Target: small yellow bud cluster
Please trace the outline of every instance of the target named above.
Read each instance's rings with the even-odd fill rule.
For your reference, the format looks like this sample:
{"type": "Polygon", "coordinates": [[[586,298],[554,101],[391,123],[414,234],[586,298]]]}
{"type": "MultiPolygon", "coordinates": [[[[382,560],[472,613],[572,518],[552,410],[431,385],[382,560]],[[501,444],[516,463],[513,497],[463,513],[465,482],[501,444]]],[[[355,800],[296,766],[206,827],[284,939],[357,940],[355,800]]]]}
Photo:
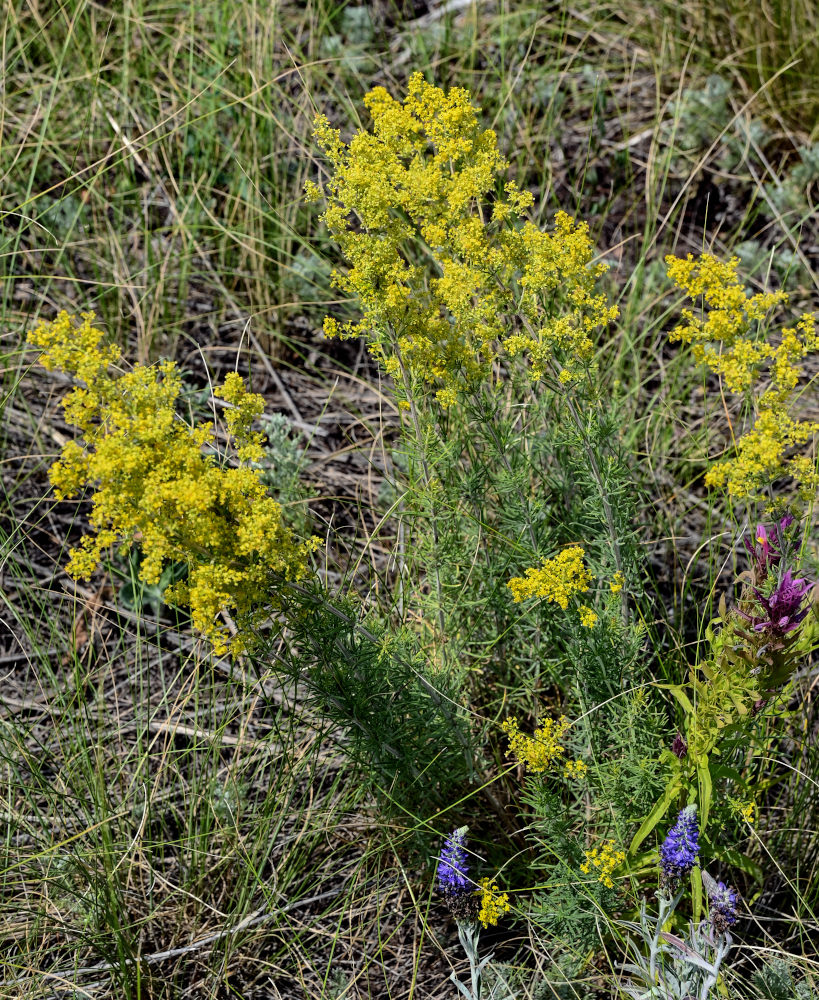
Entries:
{"type": "MultiPolygon", "coordinates": [[[[551,559],[544,559],[542,566],[526,569],[524,577],[514,577],[506,584],[513,594],[514,603],[518,603],[532,597],[544,598],[548,602],[557,604],[565,611],[568,607],[569,600],[574,596],[586,592],[590,589],[591,577],[584,563],[585,550],[579,546],[570,546],[551,559]]],[[[581,605],[579,609],[581,624],[585,627],[592,628],[596,623],[599,617],[589,606],[581,605]]]]}
{"type": "Polygon", "coordinates": [[[551,719],[544,720],[531,737],[527,736],[520,732],[516,718],[509,718],[502,724],[502,728],[507,734],[509,746],[508,753],[534,773],[543,773],[562,763],[565,777],[584,778],[588,768],[582,760],[564,761],[565,747],[560,743],[569,727],[569,722],[564,716],[556,722],[551,719]]]}
{"type": "Polygon", "coordinates": [[[194,626],[212,641],[218,653],[244,649],[256,610],[271,605],[276,579],[294,580],[306,572],[307,555],[316,543],[297,543],[283,522],[281,507],[265,492],[258,470],[249,464],[262,457],[261,436],[250,431],[252,422],[263,410],[263,399],[246,391],[242,378],[232,373],[216,393],[232,405],[226,417],[239,461],[238,467],[220,467],[213,456],[214,442],[211,423],[191,427],[176,413],[182,379],[172,361],[154,367],[138,366],[117,376],[109,374],[109,365],[120,356],[116,348],[101,346],[102,332],[93,327],[93,314],[84,314],[80,322],[64,311],[53,322],[41,324],[27,339],[43,352],[39,359],[46,369],[61,368],[81,381],[63,401],[66,419],[80,430],[81,440],[68,441],[49,473],[58,499],[78,497],[87,486],[93,489],[90,523],[93,530],[71,553],[67,570],[73,577],[88,578],[100,562],[103,551],[119,541],[127,549],[138,540],[143,554],[139,575],[145,584],[156,584],[170,563],[185,563],[187,577],[166,590],[167,599],[190,607],[194,626]],[[222,611],[230,611],[246,629],[233,639],[217,620],[222,611]]]}
{"type": "Polygon", "coordinates": [[[511,912],[511,907],[507,893],[500,893],[498,885],[493,879],[484,878],[479,881],[480,907],[478,919],[485,929],[497,925],[499,919],[505,914],[511,912]]]}
{"type": "Polygon", "coordinates": [[[742,801],[730,797],[729,801],[734,813],[740,818],[750,825],[754,825],[756,821],[757,806],[754,800],[742,801]]]}
{"type": "Polygon", "coordinates": [[[804,374],[803,359],[819,351],[819,338],[813,313],[801,315],[795,327],[781,329],[777,343],[764,338],[760,325],[774,307],[787,303],[787,295],[782,291],[749,295],[737,276],[738,257],[722,263],[710,254],[702,254],[696,261],[690,253],[685,260],[668,255],[666,260],[669,277],[693,299],[702,297],[708,310],[705,318],[696,317],[690,309],[682,312],[684,322],[671,332],[671,339],[691,344],[695,359],[719,375],[730,392],[743,393],[758,385],[767,372],[767,386],[756,399],[757,418],[752,429],[737,441],[735,458],[723,460],[710,469],[705,480],[709,486],[721,486],[738,499],[758,497],[764,488],[782,475],[790,475],[807,497],[812,494],[819,482],[814,463],[804,453],[788,458],[788,451],[803,445],[819,431],[819,423],[794,420],[788,412],[800,379],[804,374]]]}
{"type": "Polygon", "coordinates": [[[610,875],[625,861],[625,853],[615,849],[614,841],[608,839],[598,848],[596,847],[585,851],[586,862],[579,869],[586,875],[594,868],[597,872],[598,880],[608,888],[614,888],[614,883],[610,875]]]}
{"type": "Polygon", "coordinates": [[[559,212],[553,233],[542,232],[530,222],[519,223],[534,198],[510,180],[501,188],[499,177],[506,167],[493,130],[482,128],[468,91],[455,87],[447,93],[431,85],[418,73],[412,75],[403,102],[377,86],[364,99],[372,118],[372,131],[360,130],[346,144],[322,114],[316,118],[314,136],[331,163],[331,175],[323,192],[311,181],[305,187],[307,200],[328,199],[322,218],[348,261],[348,269],[333,273],[335,284],[360,302],[362,320],[344,323],[328,316],[323,327],[327,336],[368,336],[371,351],[394,379],[411,378],[434,387],[441,405],[453,406],[460,390],[488,378],[500,350],[499,343],[515,320],[536,333],[506,337],[504,347],[509,355],[529,353],[533,379],[541,378],[552,359],[564,385],[584,375],[593,357],[590,333],[617,314],[593,288],[605,265],[593,264],[594,252],[587,226],[559,212]]]}
{"type": "Polygon", "coordinates": [[[593,609],[586,605],[581,605],[578,610],[580,618],[581,626],[587,628],[593,628],[599,619],[599,617],[593,609]]]}
{"type": "Polygon", "coordinates": [[[617,571],[609,585],[612,593],[617,594],[621,592],[625,582],[624,575],[621,571],[617,571]]]}

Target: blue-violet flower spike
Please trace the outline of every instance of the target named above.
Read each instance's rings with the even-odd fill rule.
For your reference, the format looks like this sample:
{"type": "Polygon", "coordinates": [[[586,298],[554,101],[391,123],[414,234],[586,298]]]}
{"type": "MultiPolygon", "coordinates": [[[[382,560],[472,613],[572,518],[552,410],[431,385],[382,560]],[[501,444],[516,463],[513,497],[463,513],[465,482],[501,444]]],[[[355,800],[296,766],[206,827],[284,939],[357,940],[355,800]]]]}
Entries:
{"type": "Polygon", "coordinates": [[[466,837],[464,827],[455,831],[446,838],[439,861],[437,872],[440,887],[442,892],[461,891],[471,891],[472,887],[467,877],[468,869],[467,858],[465,849],[466,837]]]}
{"type": "Polygon", "coordinates": [[[710,918],[713,929],[716,934],[723,934],[727,932],[729,927],[733,926],[737,919],[737,908],[739,900],[739,894],[731,887],[719,880],[710,890],[709,894],[710,904],[710,918]]]}
{"type": "Polygon", "coordinates": [[[695,866],[699,851],[699,833],[696,815],[696,805],[689,805],[680,811],[677,821],[667,835],[660,849],[661,879],[663,885],[670,886],[674,885],[695,866]]]}
{"type": "Polygon", "coordinates": [[[474,884],[468,877],[469,867],[467,863],[466,844],[467,827],[461,827],[447,837],[441,852],[437,869],[437,876],[440,890],[450,911],[459,922],[473,923],[477,917],[477,897],[474,884]]]}

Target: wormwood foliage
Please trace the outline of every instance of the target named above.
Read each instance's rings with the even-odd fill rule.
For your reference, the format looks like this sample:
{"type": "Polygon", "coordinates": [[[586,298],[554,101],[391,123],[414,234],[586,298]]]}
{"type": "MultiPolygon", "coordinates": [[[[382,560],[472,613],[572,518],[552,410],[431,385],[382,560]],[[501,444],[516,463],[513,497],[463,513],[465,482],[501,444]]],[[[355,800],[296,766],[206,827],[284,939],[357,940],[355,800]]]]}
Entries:
{"type": "Polygon", "coordinates": [[[806,453],[789,454],[791,450],[808,442],[819,430],[819,423],[795,419],[790,413],[800,381],[806,375],[804,360],[819,352],[819,337],[814,314],[804,313],[792,327],[784,327],[774,339],[766,338],[764,324],[775,307],[786,304],[789,296],[782,291],[750,295],[737,277],[738,257],[722,263],[710,254],[702,254],[696,261],[690,253],[685,260],[669,255],[666,260],[669,277],[692,299],[702,299],[707,310],[703,319],[689,309],[682,310],[683,322],[671,332],[671,338],[692,345],[694,357],[721,377],[729,392],[740,394],[764,384],[755,401],[757,415],[753,428],[737,441],[736,457],[718,462],[706,474],[707,485],[725,487],[728,493],[740,500],[757,498],[767,486],[784,475],[793,477],[806,500],[814,495],[819,479],[814,463],[806,453]]]}
{"type": "Polygon", "coordinates": [[[212,642],[217,652],[240,652],[251,639],[254,621],[273,601],[277,581],[298,579],[306,573],[308,555],[317,542],[298,543],[284,523],[281,506],[266,493],[254,464],[261,456],[260,436],[250,426],[263,409],[262,398],[246,391],[242,378],[233,372],[215,393],[231,405],[226,420],[235,448],[237,465],[218,462],[212,423],[190,426],[177,411],[182,380],[173,362],[165,361],[155,367],[137,366],[118,375],[109,371],[119,358],[117,347],[102,345],[103,332],[93,326],[93,314],[84,314],[79,322],[64,311],[52,322],[42,324],[29,335],[29,343],[41,349],[40,361],[46,369],[60,369],[80,381],[62,401],[67,421],[79,430],[79,439],[67,442],[49,474],[59,500],[80,497],[86,488],[92,489],[90,523],[93,529],[72,552],[67,572],[76,577],[90,577],[107,549],[118,542],[126,551],[138,541],[143,554],[139,576],[146,585],[157,585],[166,566],[181,562],[187,569],[186,577],[165,590],[165,599],[190,607],[194,625],[212,642]],[[223,610],[237,617],[240,628],[234,637],[218,618],[223,610]]]}
{"type": "Polygon", "coordinates": [[[594,288],[606,265],[592,263],[594,252],[587,226],[559,212],[551,234],[522,219],[533,195],[500,178],[506,166],[493,131],[479,127],[478,113],[465,90],[455,87],[447,94],[427,83],[419,72],[411,77],[406,98],[400,102],[378,86],[363,99],[372,117],[372,131],[360,130],[346,145],[324,116],[316,118],[315,136],[333,167],[323,191],[311,181],[306,188],[309,199],[327,198],[323,219],[350,265],[345,272],[333,271],[335,284],[358,300],[363,314],[359,322],[324,321],[329,336],[369,336],[370,349],[397,381],[409,376],[434,386],[440,404],[451,407],[462,389],[487,379],[498,356],[526,354],[535,380],[548,371],[566,383],[583,376],[594,354],[590,332],[618,314],[594,288]],[[523,332],[509,332],[522,323],[523,332]]]}

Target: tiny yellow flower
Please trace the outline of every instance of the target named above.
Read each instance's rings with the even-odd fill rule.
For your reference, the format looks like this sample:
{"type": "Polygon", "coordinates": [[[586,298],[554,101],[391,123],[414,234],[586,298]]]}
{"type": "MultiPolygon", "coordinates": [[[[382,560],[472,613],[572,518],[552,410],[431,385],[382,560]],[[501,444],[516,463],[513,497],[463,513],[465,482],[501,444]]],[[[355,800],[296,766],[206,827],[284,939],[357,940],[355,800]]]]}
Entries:
{"type": "Polygon", "coordinates": [[[613,580],[609,584],[611,592],[614,594],[618,594],[622,591],[624,584],[624,576],[621,571],[617,571],[614,576],[613,580]]]}
{"type": "Polygon", "coordinates": [[[591,577],[584,563],[584,548],[575,545],[562,550],[557,556],[544,560],[541,567],[526,569],[524,577],[514,577],[506,584],[513,594],[514,603],[518,603],[533,596],[544,598],[548,602],[557,604],[566,611],[570,597],[589,591],[591,577]]]}
{"type": "Polygon", "coordinates": [[[551,719],[545,719],[530,738],[519,731],[518,723],[515,718],[509,718],[502,724],[502,728],[507,734],[509,746],[508,752],[533,773],[543,773],[559,762],[565,753],[565,748],[560,742],[568,729],[570,724],[564,716],[556,722],[551,719]]]}
{"type": "Polygon", "coordinates": [[[479,883],[480,889],[476,891],[480,894],[480,909],[478,918],[485,929],[491,926],[495,926],[504,914],[511,912],[511,907],[507,893],[500,893],[496,882],[488,878],[482,878],[479,883]]]}
{"type": "Polygon", "coordinates": [[[586,605],[581,605],[579,610],[581,625],[586,628],[593,628],[599,619],[595,611],[586,605]]]}
{"type": "Polygon", "coordinates": [[[613,840],[606,840],[598,847],[593,848],[584,852],[587,861],[579,867],[582,873],[587,874],[594,868],[597,872],[598,880],[608,888],[614,888],[614,883],[611,877],[612,873],[625,861],[625,852],[615,849],[615,844],[613,840]]]}
{"type": "Polygon", "coordinates": [[[567,761],[564,766],[564,776],[577,779],[582,779],[586,777],[588,772],[588,767],[581,759],[567,761]]]}

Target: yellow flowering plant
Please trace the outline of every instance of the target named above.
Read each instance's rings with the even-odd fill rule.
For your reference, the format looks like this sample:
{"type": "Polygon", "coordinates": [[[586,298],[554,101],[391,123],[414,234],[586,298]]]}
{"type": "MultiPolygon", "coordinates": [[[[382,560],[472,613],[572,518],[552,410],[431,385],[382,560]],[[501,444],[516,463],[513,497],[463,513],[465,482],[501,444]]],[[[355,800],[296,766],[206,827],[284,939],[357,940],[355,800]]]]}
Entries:
{"type": "MultiPolygon", "coordinates": [[[[533,597],[543,598],[547,603],[556,603],[562,610],[567,610],[571,598],[589,591],[592,578],[584,562],[584,548],[575,545],[566,548],[552,558],[544,559],[541,566],[528,568],[523,577],[514,577],[506,584],[513,595],[514,604],[533,597]]],[[[599,617],[588,605],[580,605],[578,610],[581,626],[592,629],[599,617]]]]}
{"type": "Polygon", "coordinates": [[[811,499],[819,483],[815,455],[803,447],[816,438],[819,423],[795,418],[792,411],[798,398],[800,383],[807,374],[806,360],[819,354],[819,340],[814,313],[802,314],[793,326],[782,327],[775,335],[768,334],[767,327],[774,310],[787,304],[788,296],[784,291],[750,294],[737,277],[738,257],[723,263],[706,252],[696,259],[689,253],[684,260],[670,255],[665,259],[669,276],[690,298],[703,301],[703,316],[684,308],[681,322],[671,333],[671,338],[691,345],[695,359],[719,376],[729,393],[742,394],[754,391],[756,418],[752,428],[737,439],[735,457],[723,459],[710,468],[705,479],[709,486],[724,487],[729,495],[739,500],[759,499],[775,480],[790,476],[804,499],[811,499]]]}
{"type": "Polygon", "coordinates": [[[540,774],[550,771],[562,764],[565,777],[582,778],[587,774],[587,767],[582,760],[564,760],[565,750],[562,741],[570,726],[569,721],[563,716],[557,721],[546,718],[530,737],[520,732],[518,720],[510,716],[502,725],[503,732],[507,733],[509,754],[526,767],[531,773],[540,774]]]}
{"type": "Polygon", "coordinates": [[[594,870],[598,881],[610,889],[614,889],[614,882],[611,875],[624,863],[626,856],[624,851],[616,849],[614,841],[608,840],[592,848],[584,851],[586,861],[580,867],[581,873],[588,874],[594,870]]]}
{"type": "Polygon", "coordinates": [[[361,129],[346,144],[324,115],[317,116],[314,135],[330,163],[331,173],[323,188],[310,181],[305,189],[309,200],[327,199],[323,220],[349,265],[332,273],[337,286],[357,300],[363,316],[355,322],[324,321],[327,336],[368,336],[372,353],[382,362],[387,372],[408,390],[410,380],[432,386],[441,405],[451,407],[462,390],[490,379],[495,360],[526,355],[533,380],[550,377],[563,387],[585,377],[594,359],[592,332],[615,318],[618,312],[595,287],[606,266],[597,262],[587,225],[559,211],[550,233],[523,219],[533,195],[500,178],[507,167],[492,129],[482,129],[468,91],[457,87],[446,93],[413,73],[405,97],[400,101],[378,86],[363,98],[372,119],[372,130],[361,129]]]}
{"type": "Polygon", "coordinates": [[[78,320],[63,311],[54,321],[41,324],[29,334],[29,343],[41,351],[39,361],[47,370],[60,369],[79,381],[62,402],[67,421],[78,429],[79,439],[67,441],[49,474],[57,499],[73,499],[91,489],[90,533],[71,551],[67,571],[76,578],[89,578],[110,546],[119,545],[126,551],[138,543],[141,549],[140,578],[146,585],[156,585],[169,565],[180,562],[186,569],[185,577],[166,589],[165,599],[190,607],[194,626],[212,642],[217,652],[242,652],[252,640],[253,624],[274,604],[277,581],[296,580],[307,573],[308,555],[318,541],[298,542],[287,528],[280,505],[265,492],[256,463],[262,455],[261,435],[251,430],[264,405],[260,396],[248,392],[240,375],[232,372],[214,393],[229,404],[226,421],[235,449],[235,465],[218,460],[212,423],[190,425],[178,411],[182,377],[172,361],[112,373],[120,357],[117,347],[103,345],[103,332],[93,326],[94,314],[85,314],[78,320]],[[239,628],[234,635],[220,616],[223,611],[235,617],[239,628]]]}
{"type": "Polygon", "coordinates": [[[500,891],[495,880],[486,877],[480,880],[478,893],[480,906],[477,918],[485,929],[496,925],[503,916],[511,911],[508,893],[500,891]]]}

